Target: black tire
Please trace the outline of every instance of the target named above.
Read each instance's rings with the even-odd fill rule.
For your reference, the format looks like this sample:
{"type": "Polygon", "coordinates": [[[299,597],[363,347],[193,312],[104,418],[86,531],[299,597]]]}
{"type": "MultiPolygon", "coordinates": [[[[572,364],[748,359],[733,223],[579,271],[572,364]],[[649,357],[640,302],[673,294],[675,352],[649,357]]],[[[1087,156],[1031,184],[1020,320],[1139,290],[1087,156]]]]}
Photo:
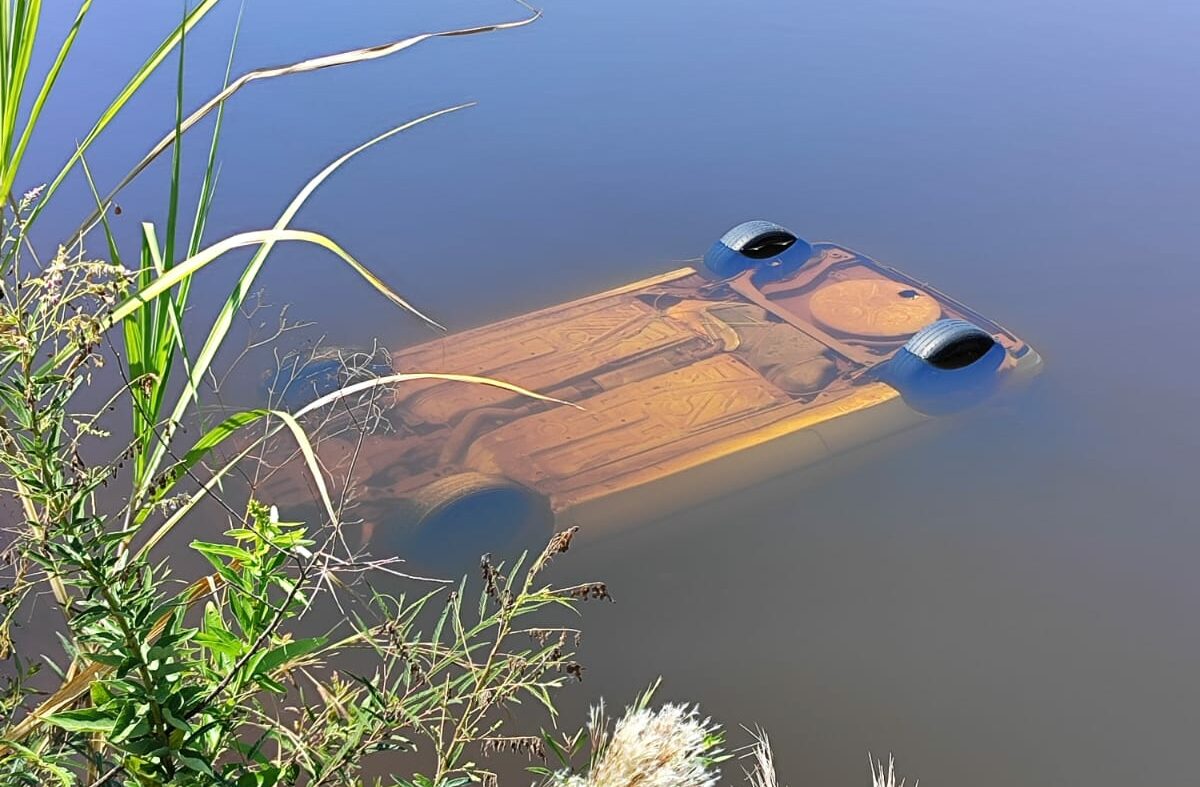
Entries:
{"type": "Polygon", "coordinates": [[[703,266],[708,273],[719,278],[729,278],[752,268],[783,265],[786,260],[801,263],[811,255],[811,245],[800,239],[791,231],[776,223],[763,220],[753,220],[739,224],[728,231],[713,244],[704,258],[703,266]]]}
{"type": "Polygon", "coordinates": [[[915,333],[884,367],[882,378],[902,393],[907,404],[917,411],[930,415],[942,415],[967,409],[989,398],[997,389],[1000,381],[999,368],[1005,357],[1004,350],[987,331],[965,320],[943,318],[915,333]]]}
{"type": "Polygon", "coordinates": [[[545,497],[522,485],[502,477],[473,472],[464,472],[435,480],[404,501],[404,516],[412,525],[412,556],[425,566],[460,573],[476,565],[483,554],[492,552],[498,558],[511,559],[524,550],[540,548],[552,532],[553,514],[545,497]]]}
{"type": "Polygon", "coordinates": [[[959,319],[941,319],[925,327],[912,336],[904,347],[907,352],[936,368],[944,370],[961,369],[976,362],[997,344],[993,336],[972,323],[959,319]]]}

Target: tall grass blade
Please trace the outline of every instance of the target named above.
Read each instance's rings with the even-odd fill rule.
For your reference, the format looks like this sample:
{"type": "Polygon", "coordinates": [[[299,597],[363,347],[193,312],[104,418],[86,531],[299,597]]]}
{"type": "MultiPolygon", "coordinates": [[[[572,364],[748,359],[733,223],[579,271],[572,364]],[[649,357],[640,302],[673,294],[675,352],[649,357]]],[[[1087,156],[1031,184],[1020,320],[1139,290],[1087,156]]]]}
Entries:
{"type": "MultiPolygon", "coordinates": [[[[135,73],[101,114],[89,131],[77,145],[76,151],[47,186],[38,204],[34,206],[26,220],[26,225],[30,226],[40,214],[82,155],[117,116],[150,76],[166,58],[186,33],[202,20],[217,4],[220,0],[202,0],[186,15],[182,24],[166,37],[135,73]]],[[[5,173],[6,179],[0,183],[6,195],[15,177],[15,171],[5,173]]],[[[79,240],[76,236],[68,246],[79,240]]]]}
{"type": "MultiPolygon", "coordinates": [[[[427,320],[427,318],[394,292],[337,244],[325,236],[315,232],[299,230],[260,230],[241,233],[224,239],[181,262],[149,285],[128,297],[100,319],[96,327],[100,333],[105,333],[124,320],[150,305],[156,297],[178,285],[184,280],[229,252],[242,247],[272,244],[283,241],[300,241],[326,248],[357,272],[366,272],[366,280],[392,302],[427,320]]],[[[35,372],[39,375],[47,374],[66,363],[76,351],[74,347],[67,345],[35,372]]]]}
{"type": "MultiPolygon", "coordinates": [[[[530,399],[582,409],[580,405],[538,393],[514,384],[492,378],[468,375],[437,373],[400,373],[386,375],[352,384],[318,398],[295,412],[292,417],[298,419],[346,398],[377,387],[423,380],[435,380],[482,385],[498,388],[530,399]]],[[[233,414],[204,434],[185,455],[180,464],[173,468],[152,501],[156,501],[167,495],[176,481],[202,461],[217,447],[241,429],[280,412],[268,409],[256,409],[233,414]]],[[[166,535],[208,491],[235,466],[238,461],[281,430],[281,426],[276,426],[259,436],[234,459],[213,473],[200,491],[190,496],[140,548],[140,554],[144,555],[166,535]]],[[[148,505],[135,521],[139,523],[146,519],[151,509],[148,505]]]]}
{"type": "MultiPolygon", "coordinates": [[[[244,74],[206,102],[183,121],[180,128],[184,133],[248,85],[256,81],[315,71],[387,57],[434,38],[465,36],[519,28],[537,21],[543,13],[523,3],[519,3],[532,11],[530,15],[518,20],[473,27],[424,33],[396,41],[312,58],[282,66],[254,70],[244,74]]],[[[125,175],[103,200],[101,210],[107,208],[118,193],[137,177],[151,163],[174,143],[175,134],[167,134],[125,175]]],[[[84,235],[96,224],[98,213],[94,213],[76,230],[75,240],[84,235]]]]}
{"type": "MultiPolygon", "coordinates": [[[[172,161],[165,243],[163,258],[166,267],[170,267],[174,261],[176,237],[180,197],[182,149],[181,145],[184,92],[184,70],[186,43],[186,32],[179,39],[175,97],[175,122],[173,133],[172,161]]],[[[186,22],[186,4],[185,9],[184,22],[186,22]]]]}
{"type": "MultiPolygon", "coordinates": [[[[111,263],[124,267],[120,251],[106,214],[102,214],[101,223],[109,253],[111,263]]],[[[81,154],[80,161],[81,167],[93,198],[99,205],[100,197],[95,182],[85,158],[81,154]]]]}
{"type": "MultiPolygon", "coordinates": [[[[84,0],[56,55],[55,59],[40,87],[38,94],[34,100],[20,138],[10,156],[8,145],[10,131],[5,133],[6,145],[0,175],[0,193],[6,197],[10,194],[21,162],[46,101],[51,93],[83,22],[92,4],[92,0],[84,0]]],[[[15,117],[20,108],[20,97],[23,87],[17,87],[6,78],[2,93],[5,103],[5,113],[11,112],[14,119],[12,125],[6,127],[15,131],[15,117]]]]}
{"type": "MultiPolygon", "coordinates": [[[[18,1],[9,9],[10,0],[4,0],[6,23],[4,33],[5,42],[3,107],[0,107],[0,160],[4,169],[0,174],[0,195],[7,197],[11,190],[10,179],[14,177],[19,155],[14,156],[13,147],[22,99],[31,64],[33,47],[40,20],[41,0],[18,1]]],[[[23,146],[18,143],[17,148],[23,152],[23,146]]],[[[73,41],[73,36],[69,34],[68,39],[73,41]]]]}
{"type": "MultiPolygon", "coordinates": [[[[210,143],[207,161],[187,251],[188,256],[194,256],[200,249],[216,185],[216,159],[223,122],[225,107],[223,101],[218,108],[210,143]]],[[[244,0],[239,8],[226,65],[223,82],[223,88],[228,87],[242,22],[245,5],[244,0]]],[[[97,200],[97,209],[103,214],[105,209],[102,201],[97,200]]],[[[182,135],[183,129],[181,121],[178,125],[177,139],[182,135]]],[[[181,296],[186,299],[186,282],[181,288],[181,296]]]]}
{"type": "MultiPolygon", "coordinates": [[[[134,484],[137,489],[146,481],[146,470],[152,458],[151,447],[156,445],[156,428],[165,392],[169,383],[178,347],[186,367],[188,362],[182,327],[182,316],[185,306],[191,277],[184,279],[175,291],[167,291],[158,297],[152,308],[143,309],[125,321],[139,324],[143,345],[143,383],[132,390],[134,401],[133,413],[134,435],[139,449],[135,456],[134,484]]],[[[148,223],[142,224],[143,271],[151,270],[155,276],[163,276],[174,264],[178,220],[180,208],[182,147],[180,126],[183,114],[184,70],[186,51],[186,4],[178,50],[178,64],[176,76],[176,97],[175,137],[169,186],[166,234],[161,253],[154,226],[148,223]]]]}
{"type": "MultiPolygon", "coordinates": [[[[211,365],[244,301],[274,245],[274,240],[268,240],[253,256],[218,315],[206,340],[193,362],[193,367],[186,384],[164,428],[164,435],[157,445],[148,467],[150,476],[156,471],[176,427],[182,420],[192,401],[197,397],[201,382],[211,365]]],[[[386,139],[435,118],[467,108],[473,104],[464,104],[429,113],[380,134],[334,160],[308,182],[293,199],[277,220],[273,231],[283,231],[306,201],[324,181],[346,162],[361,152],[386,139]]],[[[389,289],[380,279],[348,255],[339,255],[374,287],[395,303],[437,328],[443,328],[389,289]]]]}

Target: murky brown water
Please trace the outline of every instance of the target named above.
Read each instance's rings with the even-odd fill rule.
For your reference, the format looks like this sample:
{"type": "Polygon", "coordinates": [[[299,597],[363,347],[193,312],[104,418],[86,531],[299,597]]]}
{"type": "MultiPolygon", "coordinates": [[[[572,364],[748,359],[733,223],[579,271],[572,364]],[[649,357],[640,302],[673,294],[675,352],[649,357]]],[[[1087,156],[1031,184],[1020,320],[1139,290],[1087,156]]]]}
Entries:
{"type": "MultiPolygon", "coordinates": [[[[1197,535],[1200,380],[1194,350],[1200,113],[1195,100],[1200,6],[1177,1],[1044,2],[639,3],[551,4],[543,21],[518,33],[432,44],[396,59],[250,89],[230,110],[215,234],[266,225],[312,170],[368,135],[436,107],[478,98],[481,106],[387,143],[331,180],[297,223],[325,229],[445,324],[464,329],[672,268],[741,218],[772,217],[813,238],[837,240],[931,282],[1029,339],[1048,359],[1046,374],[1024,398],[800,479],[788,477],[613,538],[584,541],[557,568],[564,576],[607,579],[618,603],[586,609],[585,682],[563,697],[575,717],[599,693],[619,704],[662,673],[666,696],[697,700],[726,725],[761,724],[773,735],[782,776],[790,784],[862,784],[866,752],[896,752],[903,770],[932,785],[1194,784],[1191,745],[1200,726],[1197,535]]],[[[395,37],[433,26],[520,15],[502,2],[403,7],[387,2],[341,4],[274,0],[249,5],[238,62],[243,68],[395,37]]],[[[274,302],[289,302],[337,342],[407,344],[429,336],[314,251],[282,250],[264,281],[274,302]]],[[[117,42],[169,24],[175,10],[125,2],[101,8],[81,51],[114,86],[143,56],[117,42]]],[[[117,177],[171,121],[168,80],[90,161],[100,178],[117,177]]],[[[53,133],[28,161],[49,168],[103,101],[77,72],[73,96],[50,108],[53,133]]],[[[193,43],[195,87],[218,84],[225,32],[217,23],[193,43]]],[[[125,196],[130,234],[165,187],[151,175],[125,196]]],[[[214,297],[227,285],[216,276],[198,289],[214,297]]]]}

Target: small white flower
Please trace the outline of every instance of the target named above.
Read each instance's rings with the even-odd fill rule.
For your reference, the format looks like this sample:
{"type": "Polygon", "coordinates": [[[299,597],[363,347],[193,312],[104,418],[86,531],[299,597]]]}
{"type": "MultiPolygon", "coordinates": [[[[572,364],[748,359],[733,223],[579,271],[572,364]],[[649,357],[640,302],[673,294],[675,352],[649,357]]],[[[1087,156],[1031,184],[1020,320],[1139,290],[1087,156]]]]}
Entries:
{"type": "Polygon", "coordinates": [[[18,208],[18,213],[24,213],[39,199],[45,189],[45,185],[43,184],[24,193],[20,201],[18,208]]]}

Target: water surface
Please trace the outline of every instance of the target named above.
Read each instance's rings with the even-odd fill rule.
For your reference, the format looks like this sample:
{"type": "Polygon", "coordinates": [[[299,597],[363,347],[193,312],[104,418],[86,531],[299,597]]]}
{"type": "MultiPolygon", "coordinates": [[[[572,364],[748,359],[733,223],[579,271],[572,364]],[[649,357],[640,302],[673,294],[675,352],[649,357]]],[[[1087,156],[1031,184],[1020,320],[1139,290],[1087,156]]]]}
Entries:
{"type": "MultiPolygon", "coordinates": [[[[478,325],[675,267],[742,218],[771,217],[812,238],[836,240],[929,281],[1024,336],[1047,357],[1047,373],[1023,399],[800,482],[787,478],[611,539],[585,543],[558,566],[565,576],[606,579],[618,603],[585,610],[585,683],[563,695],[569,715],[602,693],[617,705],[663,673],[666,696],[695,699],[726,725],[763,724],[775,739],[782,780],[792,784],[863,784],[866,752],[896,752],[903,770],[932,785],[1193,785],[1200,654],[1196,458],[1200,445],[1195,341],[1200,107],[1196,100],[1200,5],[1166,0],[797,3],[774,1],[613,3],[553,3],[534,27],[485,37],[433,42],[393,59],[249,88],[230,108],[212,237],[267,225],[311,172],[366,137],[429,110],[470,100],[480,105],[390,141],[337,174],[302,213],[297,225],[324,229],[452,329],[478,325]]],[[[382,41],[435,27],[519,17],[520,7],[500,2],[407,3],[259,0],[248,5],[236,70],[382,41]]],[[[174,8],[133,0],[98,7],[27,171],[50,171],[109,95],[142,58],[150,34],[173,21],[174,8]]],[[[269,294],[339,342],[407,344],[430,336],[318,252],[282,248],[263,281],[269,294]]],[[[171,123],[171,79],[165,74],[91,158],[101,181],[117,178],[171,123]]],[[[194,104],[216,86],[235,7],[230,6],[189,43],[194,104]]],[[[122,231],[131,235],[165,190],[161,165],[125,194],[122,231]]],[[[81,188],[47,214],[46,237],[66,231],[88,200],[81,188]]],[[[229,282],[216,275],[200,285],[196,324],[229,282]]],[[[197,137],[188,164],[200,167],[204,143],[197,137]]]]}

